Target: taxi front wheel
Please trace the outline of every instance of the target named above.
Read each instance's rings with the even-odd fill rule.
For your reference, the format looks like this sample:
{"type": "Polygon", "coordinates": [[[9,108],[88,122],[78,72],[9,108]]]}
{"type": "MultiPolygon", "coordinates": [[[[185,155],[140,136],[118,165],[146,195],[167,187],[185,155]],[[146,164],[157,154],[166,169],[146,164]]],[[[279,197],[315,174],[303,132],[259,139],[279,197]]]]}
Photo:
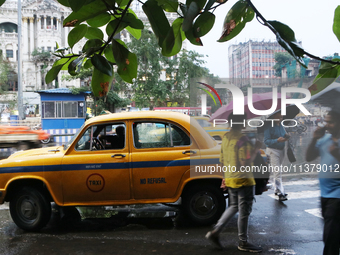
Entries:
{"type": "Polygon", "coordinates": [[[36,189],[31,187],[24,187],[16,193],[13,197],[10,202],[10,213],[13,220],[17,226],[24,230],[31,231],[37,231],[44,227],[48,222],[51,216],[51,205],[45,195],[44,195],[36,189]]]}
{"type": "Polygon", "coordinates": [[[223,213],[226,207],[226,201],[223,194],[219,188],[212,185],[197,185],[189,187],[185,192],[182,197],[182,209],[185,216],[194,223],[202,225],[210,225],[216,222],[220,217],[223,213]]]}

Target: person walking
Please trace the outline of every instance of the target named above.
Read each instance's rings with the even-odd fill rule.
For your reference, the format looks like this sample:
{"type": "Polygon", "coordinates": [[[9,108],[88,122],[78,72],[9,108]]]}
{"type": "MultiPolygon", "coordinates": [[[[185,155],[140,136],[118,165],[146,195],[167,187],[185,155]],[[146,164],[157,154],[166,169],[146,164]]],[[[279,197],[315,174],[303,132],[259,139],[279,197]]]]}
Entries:
{"type": "Polygon", "coordinates": [[[306,159],[308,162],[313,160],[320,156],[320,162],[319,166],[323,170],[319,172],[319,181],[321,193],[321,208],[324,221],[323,237],[324,245],[323,255],[339,255],[340,244],[340,173],[339,169],[340,161],[340,113],[331,110],[325,117],[324,121],[326,122],[325,127],[318,127],[314,132],[312,140],[307,149],[306,155],[306,159]]]}
{"type": "Polygon", "coordinates": [[[238,232],[239,242],[238,249],[242,251],[251,252],[261,252],[262,248],[248,242],[248,222],[249,216],[252,210],[252,206],[254,198],[255,183],[252,172],[247,173],[240,171],[242,166],[250,166],[262,144],[258,140],[253,148],[249,138],[241,132],[243,125],[241,124],[232,124],[235,123],[245,123],[246,115],[237,115],[229,114],[228,121],[231,126],[231,130],[225,134],[222,140],[220,158],[220,163],[229,170],[224,172],[224,178],[222,182],[221,188],[228,189],[229,198],[229,205],[213,229],[206,234],[206,238],[219,248],[223,248],[220,242],[220,234],[233,216],[238,212],[238,232]],[[230,169],[235,166],[234,170],[230,169]]]}
{"type": "Polygon", "coordinates": [[[285,201],[288,199],[283,186],[282,179],[282,165],[285,153],[284,154],[285,142],[289,140],[289,136],[284,128],[281,124],[283,118],[280,110],[269,117],[269,119],[274,119],[273,123],[267,124],[264,130],[264,142],[267,147],[266,152],[268,154],[270,161],[270,165],[272,166],[273,184],[274,192],[278,197],[279,201],[285,201]]]}

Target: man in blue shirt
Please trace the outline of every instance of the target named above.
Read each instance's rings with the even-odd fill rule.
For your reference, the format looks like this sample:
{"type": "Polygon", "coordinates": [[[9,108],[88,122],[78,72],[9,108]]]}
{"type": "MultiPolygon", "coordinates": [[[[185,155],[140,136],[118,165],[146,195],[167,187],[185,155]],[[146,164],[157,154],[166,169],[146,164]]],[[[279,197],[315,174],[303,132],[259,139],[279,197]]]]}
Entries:
{"type": "Polygon", "coordinates": [[[264,142],[267,147],[266,153],[269,155],[270,163],[272,167],[273,182],[273,186],[275,194],[279,196],[279,201],[283,201],[287,200],[287,195],[285,192],[282,182],[282,163],[285,155],[284,151],[285,143],[289,138],[284,128],[281,124],[283,118],[280,110],[268,118],[271,119],[275,119],[274,124],[271,123],[265,127],[264,132],[264,142]]]}
{"type": "Polygon", "coordinates": [[[318,166],[320,170],[319,175],[319,179],[321,194],[321,203],[322,215],[324,219],[324,227],[323,234],[324,248],[323,255],[339,255],[340,243],[340,166],[339,168],[340,160],[340,113],[331,110],[325,117],[326,126],[322,128],[317,128],[314,133],[312,141],[307,149],[306,158],[307,161],[311,161],[320,156],[320,163],[318,166]],[[326,130],[329,132],[326,134],[326,130]]]}

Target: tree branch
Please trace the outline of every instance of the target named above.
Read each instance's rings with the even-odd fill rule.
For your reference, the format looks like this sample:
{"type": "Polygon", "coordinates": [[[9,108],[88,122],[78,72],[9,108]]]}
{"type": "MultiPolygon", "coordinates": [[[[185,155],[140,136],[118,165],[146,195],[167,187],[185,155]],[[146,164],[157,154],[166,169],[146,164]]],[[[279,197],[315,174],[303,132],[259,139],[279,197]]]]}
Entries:
{"type": "MultiPolygon", "coordinates": [[[[276,29],[270,25],[267,21],[263,16],[256,8],[252,3],[251,0],[246,0],[249,6],[253,9],[255,13],[260,24],[261,24],[268,27],[276,36],[276,37],[280,36],[276,29]],[[260,18],[262,22],[263,22],[262,24],[259,20],[260,18]]],[[[304,54],[311,58],[321,61],[337,65],[340,65],[340,62],[336,62],[331,60],[326,59],[315,56],[309,53],[304,50],[303,49],[304,54]]]]}

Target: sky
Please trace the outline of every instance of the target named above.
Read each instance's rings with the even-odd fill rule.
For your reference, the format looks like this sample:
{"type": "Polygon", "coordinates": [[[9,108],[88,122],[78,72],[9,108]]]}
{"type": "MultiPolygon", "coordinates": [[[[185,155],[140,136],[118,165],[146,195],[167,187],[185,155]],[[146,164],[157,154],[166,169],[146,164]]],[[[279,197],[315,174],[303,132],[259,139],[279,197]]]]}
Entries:
{"type": "MultiPolygon", "coordinates": [[[[335,9],[340,4],[339,0],[326,0],[322,1],[318,0],[253,0],[252,2],[260,13],[268,20],[277,20],[289,26],[295,33],[295,38],[302,43],[304,50],[316,56],[320,57],[332,55],[336,52],[340,54],[340,43],[332,29],[335,9]]],[[[203,55],[206,62],[205,66],[215,75],[221,78],[225,78],[229,77],[228,70],[228,48],[230,45],[248,41],[251,39],[257,41],[275,41],[275,35],[266,27],[260,24],[255,17],[238,35],[229,41],[221,43],[217,42],[222,33],[223,22],[226,15],[231,8],[237,1],[235,0],[228,0],[225,4],[219,7],[214,13],[216,17],[215,23],[213,28],[208,34],[201,38],[203,47],[192,45],[187,40],[187,46],[188,50],[193,50],[203,55]]]]}

